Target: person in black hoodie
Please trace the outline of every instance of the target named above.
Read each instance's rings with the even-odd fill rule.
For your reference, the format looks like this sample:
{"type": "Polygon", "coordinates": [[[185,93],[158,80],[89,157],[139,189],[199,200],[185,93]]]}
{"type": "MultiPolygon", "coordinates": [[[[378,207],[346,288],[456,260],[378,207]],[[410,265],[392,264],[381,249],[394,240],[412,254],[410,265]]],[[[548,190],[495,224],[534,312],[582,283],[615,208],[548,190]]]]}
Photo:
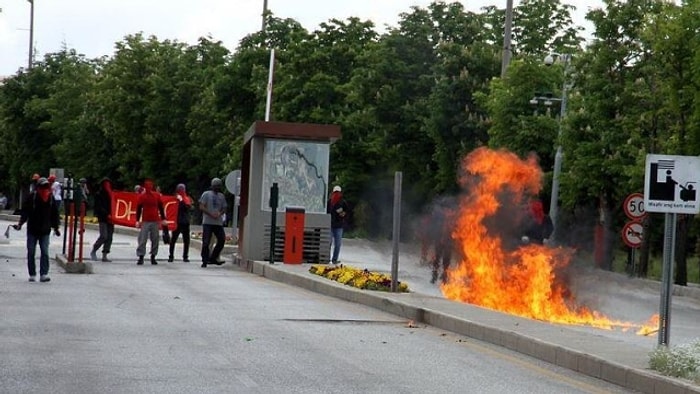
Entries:
{"type": "Polygon", "coordinates": [[[40,250],[40,282],[50,282],[48,275],[49,269],[49,240],[52,227],[55,235],[60,237],[58,205],[54,199],[51,190],[50,184],[46,178],[42,177],[37,180],[35,189],[27,198],[24,202],[22,208],[19,222],[13,227],[17,230],[21,229],[24,223],[28,223],[27,228],[27,259],[29,278],[30,282],[36,282],[36,271],[35,256],[37,243],[39,244],[40,250]]]}
{"type": "Polygon", "coordinates": [[[188,256],[190,241],[190,212],[193,208],[192,199],[186,194],[186,186],[183,184],[178,184],[176,188],[176,197],[178,201],[176,229],[172,231],[172,236],[169,245],[169,253],[168,262],[174,262],[174,257],[175,245],[180,234],[182,234],[183,242],[183,262],[189,262],[188,256]]]}
{"type": "Polygon", "coordinates": [[[99,230],[99,236],[94,244],[90,254],[92,260],[97,261],[97,252],[102,246],[102,262],[111,262],[111,260],[107,257],[111,250],[111,245],[113,240],[114,226],[111,215],[112,209],[112,186],[110,178],[104,178],[100,183],[100,187],[95,196],[94,205],[94,213],[98,220],[99,230]]]}

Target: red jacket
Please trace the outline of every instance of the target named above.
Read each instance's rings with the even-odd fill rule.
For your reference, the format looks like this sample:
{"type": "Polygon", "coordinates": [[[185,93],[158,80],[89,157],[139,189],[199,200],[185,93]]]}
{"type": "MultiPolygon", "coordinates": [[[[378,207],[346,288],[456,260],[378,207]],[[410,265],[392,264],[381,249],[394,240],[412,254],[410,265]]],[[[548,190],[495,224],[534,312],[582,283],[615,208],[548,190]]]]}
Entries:
{"type": "Polygon", "coordinates": [[[162,220],[166,220],[164,209],[160,194],[154,191],[146,191],[138,195],[136,217],[137,221],[148,222],[157,222],[162,220]]]}

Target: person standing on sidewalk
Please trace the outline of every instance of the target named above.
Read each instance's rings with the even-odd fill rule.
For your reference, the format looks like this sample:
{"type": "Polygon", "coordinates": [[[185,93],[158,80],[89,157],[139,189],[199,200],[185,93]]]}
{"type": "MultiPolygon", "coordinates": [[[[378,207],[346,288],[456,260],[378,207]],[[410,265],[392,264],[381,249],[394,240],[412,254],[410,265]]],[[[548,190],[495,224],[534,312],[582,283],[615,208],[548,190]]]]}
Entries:
{"type": "Polygon", "coordinates": [[[335,264],[339,264],[339,255],[342,243],[343,232],[348,212],[348,206],[342,195],[342,188],[336,184],[333,189],[331,196],[328,202],[328,212],[331,216],[331,223],[332,241],[333,249],[331,263],[335,264]]]}
{"type": "Polygon", "coordinates": [[[182,234],[183,242],[183,262],[189,262],[188,256],[190,241],[190,212],[192,209],[192,199],[186,194],[186,186],[183,184],[178,184],[176,188],[176,197],[178,201],[176,227],[172,234],[169,246],[169,255],[168,262],[173,262],[175,246],[179,235],[182,234]]]}
{"type": "Polygon", "coordinates": [[[220,178],[213,178],[211,182],[211,189],[203,193],[199,200],[199,207],[203,214],[202,226],[203,228],[202,245],[201,250],[202,263],[201,267],[206,268],[208,264],[213,264],[220,265],[225,262],[219,260],[221,251],[223,250],[225,239],[225,234],[223,226],[223,216],[227,209],[227,203],[224,195],[221,191],[222,187],[222,182],[220,178]],[[216,244],[211,254],[209,249],[212,233],[216,238],[216,244]]]}
{"type": "Polygon", "coordinates": [[[20,230],[25,223],[27,223],[27,260],[29,279],[30,282],[36,282],[36,271],[35,256],[37,243],[39,244],[40,250],[40,282],[49,282],[50,278],[48,277],[49,267],[49,240],[52,227],[55,235],[60,237],[59,222],[59,216],[57,204],[52,195],[50,185],[46,178],[41,177],[36,182],[36,186],[35,191],[29,194],[28,198],[24,201],[19,222],[13,226],[16,230],[20,230]]]}
{"type": "Polygon", "coordinates": [[[57,181],[55,175],[50,175],[48,178],[49,184],[50,182],[52,194],[57,204],[57,208],[59,212],[60,213],[62,202],[62,187],[61,183],[57,181]]]}
{"type": "Polygon", "coordinates": [[[164,207],[160,194],[155,191],[152,180],[146,180],[143,185],[144,191],[138,195],[136,214],[136,227],[140,229],[138,240],[137,254],[138,258],[137,265],[144,265],[144,258],[146,250],[146,244],[150,238],[151,245],[150,260],[152,265],[157,265],[156,257],[158,252],[160,232],[160,228],[167,225],[164,207]]]}
{"type": "Polygon", "coordinates": [[[107,256],[110,252],[113,238],[114,228],[111,215],[112,201],[112,186],[110,178],[104,178],[100,183],[98,191],[95,195],[94,206],[94,213],[98,220],[99,230],[99,236],[92,248],[90,255],[93,261],[97,261],[97,252],[102,246],[102,262],[112,262],[107,256]]]}

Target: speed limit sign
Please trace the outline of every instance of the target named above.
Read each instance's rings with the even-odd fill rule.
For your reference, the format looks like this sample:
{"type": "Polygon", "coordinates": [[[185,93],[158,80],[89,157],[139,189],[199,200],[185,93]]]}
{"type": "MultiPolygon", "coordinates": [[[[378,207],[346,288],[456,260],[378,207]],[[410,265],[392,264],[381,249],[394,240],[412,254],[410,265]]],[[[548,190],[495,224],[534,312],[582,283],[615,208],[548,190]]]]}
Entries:
{"type": "Polygon", "coordinates": [[[627,217],[633,220],[640,219],[646,216],[646,212],[644,208],[644,198],[643,194],[639,193],[631,193],[625,200],[623,206],[624,211],[627,217]]]}

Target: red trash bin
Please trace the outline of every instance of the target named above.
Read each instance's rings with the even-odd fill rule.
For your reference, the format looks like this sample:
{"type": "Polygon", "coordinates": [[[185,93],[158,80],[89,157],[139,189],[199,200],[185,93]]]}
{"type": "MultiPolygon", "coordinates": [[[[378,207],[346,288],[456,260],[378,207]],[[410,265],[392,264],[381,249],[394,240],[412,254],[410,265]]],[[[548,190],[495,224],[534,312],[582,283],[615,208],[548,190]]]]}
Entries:
{"type": "Polygon", "coordinates": [[[283,262],[286,264],[301,264],[303,261],[304,224],[305,209],[302,207],[285,207],[285,225],[284,248],[283,262]]]}

